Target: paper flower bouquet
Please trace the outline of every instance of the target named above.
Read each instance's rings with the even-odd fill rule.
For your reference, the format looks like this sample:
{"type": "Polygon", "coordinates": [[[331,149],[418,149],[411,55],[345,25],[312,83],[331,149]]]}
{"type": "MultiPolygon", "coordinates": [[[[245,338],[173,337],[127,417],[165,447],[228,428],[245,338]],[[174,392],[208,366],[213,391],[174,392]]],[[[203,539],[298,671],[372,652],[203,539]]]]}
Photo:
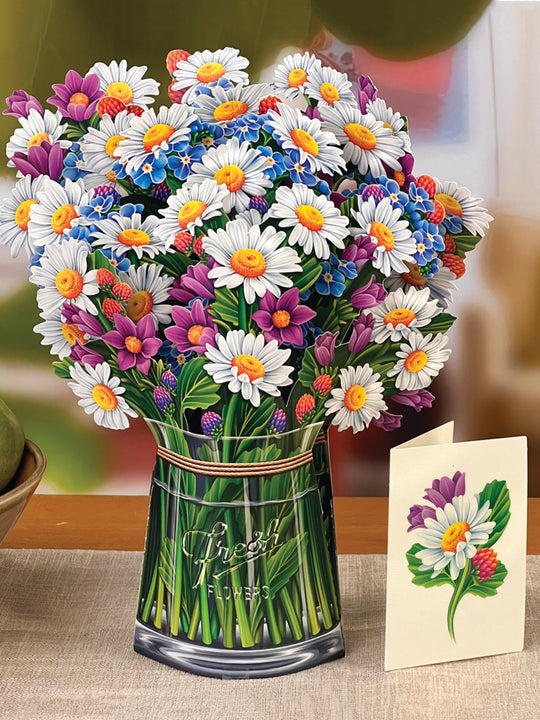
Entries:
{"type": "Polygon", "coordinates": [[[343,654],[328,459],[324,430],[331,424],[358,432],[373,424],[391,431],[402,419],[394,410],[405,404],[419,410],[434,400],[427,388],[450,354],[445,333],[455,320],[447,311],[466,253],[473,249],[492,219],[467,189],[424,175],[415,177],[406,118],[389,108],[366,76],[353,88],[347,77],[307,53],[285,57],[270,83],[248,84],[247,60],[231,47],[211,52],[170,51],[168,58],[170,107],[148,108],[159,88],[142,67],[128,67],[126,61],[95,64],[83,77],[71,69],[48,102],[58,108],[54,114],[22,90],[8,99],[8,112],[22,124],[7,145],[8,165],[17,168],[19,180],[0,212],[0,242],[10,245],[13,256],[24,248],[31,258],[31,275],[43,321],[35,329],[59,359],[54,366],[98,424],[114,429],[125,429],[136,414],[146,418],[158,442],[136,638],[138,651],[206,675],[263,676],[296,670],[343,654]]]}

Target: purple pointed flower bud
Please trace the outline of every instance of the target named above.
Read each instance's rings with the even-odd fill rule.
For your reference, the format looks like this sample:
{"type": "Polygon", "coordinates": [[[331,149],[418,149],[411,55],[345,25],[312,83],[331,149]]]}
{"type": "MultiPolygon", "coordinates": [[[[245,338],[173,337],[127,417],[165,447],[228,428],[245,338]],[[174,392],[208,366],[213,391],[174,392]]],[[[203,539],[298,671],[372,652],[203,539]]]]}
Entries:
{"type": "Polygon", "coordinates": [[[57,182],[60,178],[63,170],[63,161],[67,150],[62,148],[58,142],[52,145],[45,140],[39,145],[29,147],[27,154],[20,152],[16,152],[11,158],[16,168],[24,175],[31,175],[32,178],[36,178],[40,175],[46,175],[57,182]]]}
{"type": "Polygon", "coordinates": [[[249,205],[249,209],[254,209],[264,214],[268,211],[269,207],[268,203],[264,197],[259,195],[260,196],[253,196],[250,200],[249,205]]]}
{"type": "Polygon", "coordinates": [[[113,198],[113,205],[118,204],[120,198],[119,194],[113,186],[109,185],[99,185],[94,187],[92,193],[92,199],[98,197],[106,198],[111,197],[113,198]]]}
{"type": "Polygon", "coordinates": [[[447,503],[451,503],[454,497],[465,494],[465,473],[458,471],[451,478],[444,476],[434,480],[431,488],[425,488],[426,495],[422,498],[427,500],[437,507],[444,508],[447,503]]]}
{"type": "Polygon", "coordinates": [[[362,75],[358,77],[358,101],[361,112],[365,115],[366,107],[368,102],[377,98],[377,89],[369,76],[362,75]]]}
{"type": "Polygon", "coordinates": [[[387,294],[382,284],[376,282],[376,278],[373,274],[368,283],[364,286],[358,289],[352,294],[351,301],[352,306],[358,309],[364,309],[374,307],[380,304],[385,298],[387,294]]]}
{"type": "Polygon", "coordinates": [[[170,371],[168,370],[162,373],[161,379],[161,383],[168,389],[172,391],[176,391],[177,385],[177,380],[175,375],[170,371]]]}
{"type": "Polygon", "coordinates": [[[28,117],[31,109],[35,109],[42,117],[44,114],[44,110],[41,104],[35,97],[30,95],[25,90],[16,90],[10,97],[6,98],[7,109],[1,114],[12,116],[17,118],[28,117]]]}
{"type": "Polygon", "coordinates": [[[342,254],[342,260],[349,262],[354,262],[355,266],[357,270],[361,269],[365,263],[372,259],[375,246],[369,236],[358,236],[344,251],[342,254]]]}
{"type": "Polygon", "coordinates": [[[406,532],[409,532],[418,528],[426,528],[425,519],[428,518],[436,519],[436,513],[435,509],[429,506],[416,504],[410,507],[410,512],[407,518],[409,525],[406,532]]]}
{"type": "Polygon", "coordinates": [[[399,404],[407,405],[412,407],[419,413],[424,407],[431,408],[434,400],[435,396],[428,391],[423,389],[419,390],[413,391],[403,391],[391,397],[390,399],[399,404]]]}
{"type": "Polygon", "coordinates": [[[359,317],[354,320],[352,324],[352,333],[348,343],[348,348],[351,353],[360,353],[367,345],[370,341],[372,335],[372,331],[375,323],[375,317],[370,313],[362,313],[359,317]]]}
{"type": "Polygon", "coordinates": [[[361,195],[362,201],[367,201],[372,196],[375,200],[376,204],[386,197],[385,193],[379,185],[372,184],[367,186],[362,190],[361,195]]]}
{"type": "Polygon", "coordinates": [[[305,111],[306,116],[311,119],[316,119],[322,122],[322,118],[318,108],[314,107],[308,106],[305,111]]]}
{"type": "Polygon", "coordinates": [[[402,415],[398,415],[390,413],[385,411],[381,411],[379,418],[375,418],[371,421],[373,425],[382,429],[385,431],[389,432],[393,431],[397,429],[401,426],[402,415]]]}
{"type": "Polygon", "coordinates": [[[317,363],[322,366],[326,366],[330,364],[334,357],[336,341],[339,333],[337,332],[333,334],[329,332],[327,332],[320,335],[315,339],[314,348],[314,353],[317,363]]]}
{"type": "Polygon", "coordinates": [[[273,430],[279,434],[283,433],[286,427],[287,421],[286,414],[281,408],[277,408],[268,423],[269,430],[273,430]]]}
{"type": "Polygon", "coordinates": [[[209,411],[204,413],[201,419],[201,426],[205,435],[209,437],[214,436],[218,432],[222,425],[223,421],[222,417],[218,414],[212,411],[209,411]]]}
{"type": "Polygon", "coordinates": [[[166,409],[173,403],[172,398],[168,391],[164,388],[160,386],[154,388],[154,401],[157,407],[161,413],[165,413],[166,409]]]}

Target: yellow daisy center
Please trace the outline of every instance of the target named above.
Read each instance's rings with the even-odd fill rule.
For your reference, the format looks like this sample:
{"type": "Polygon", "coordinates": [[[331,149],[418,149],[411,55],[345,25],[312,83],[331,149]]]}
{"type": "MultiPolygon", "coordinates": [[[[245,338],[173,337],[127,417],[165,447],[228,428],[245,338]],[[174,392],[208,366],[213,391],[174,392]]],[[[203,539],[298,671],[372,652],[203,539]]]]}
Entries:
{"type": "Polygon", "coordinates": [[[404,187],[403,186],[405,182],[405,174],[401,171],[394,171],[394,178],[400,187],[404,187]]]}
{"type": "Polygon", "coordinates": [[[407,372],[416,373],[424,368],[428,361],[428,356],[424,351],[420,350],[416,350],[408,355],[404,362],[404,368],[407,372]]]}
{"type": "Polygon", "coordinates": [[[376,137],[373,132],[364,126],[358,123],[347,123],[343,129],[348,138],[351,143],[364,150],[374,150],[377,143],[376,137]]]}
{"type": "Polygon", "coordinates": [[[86,107],[89,103],[89,99],[87,95],[81,92],[77,92],[72,94],[69,100],[69,103],[77,105],[82,105],[86,107]]]}
{"type": "Polygon", "coordinates": [[[390,129],[393,135],[394,135],[394,132],[391,125],[388,122],[384,121],[383,122],[383,127],[390,129]]]}
{"type": "Polygon", "coordinates": [[[127,336],[124,341],[125,346],[128,351],[134,354],[140,353],[142,348],[142,341],[138,338],[134,336],[127,336]]]}
{"type": "Polygon", "coordinates": [[[34,199],[28,199],[19,204],[15,212],[14,219],[19,228],[24,231],[28,230],[28,224],[30,217],[30,209],[33,204],[38,204],[34,199]]]}
{"type": "Polygon", "coordinates": [[[238,367],[238,376],[246,374],[251,382],[255,381],[257,379],[264,377],[265,371],[263,364],[258,359],[251,355],[245,354],[241,354],[234,357],[231,361],[231,367],[238,367]]]}
{"type": "Polygon", "coordinates": [[[174,127],[170,125],[162,123],[158,123],[147,130],[143,138],[143,147],[146,152],[151,152],[154,147],[159,145],[163,142],[166,142],[172,136],[175,131],[174,127]]]}
{"type": "Polygon", "coordinates": [[[221,104],[214,109],[214,117],[216,122],[229,121],[247,112],[249,108],[247,104],[240,101],[232,100],[221,104]]]}
{"type": "Polygon", "coordinates": [[[310,231],[320,231],[324,224],[324,218],[321,212],[314,207],[309,205],[301,205],[296,208],[295,213],[300,223],[310,231]]]}
{"type": "Polygon", "coordinates": [[[92,391],[92,397],[98,406],[107,411],[115,410],[118,406],[118,400],[112,389],[103,384],[97,384],[92,391]]]}
{"type": "Polygon", "coordinates": [[[197,218],[201,217],[208,207],[204,202],[197,200],[190,200],[181,207],[178,213],[178,223],[181,229],[185,230],[189,224],[194,222],[197,218]]]}
{"type": "Polygon", "coordinates": [[[117,99],[124,103],[125,105],[129,105],[132,101],[134,96],[132,90],[128,84],[123,82],[112,82],[106,89],[106,95],[117,99]]]}
{"type": "Polygon", "coordinates": [[[51,227],[54,232],[59,235],[62,235],[65,230],[71,227],[72,221],[79,216],[75,208],[72,204],[67,204],[59,207],[53,214],[51,220],[51,227]]]}
{"type": "Polygon", "coordinates": [[[111,182],[116,182],[116,176],[113,170],[112,170],[107,173],[106,174],[106,178],[111,182]]]}
{"type": "Polygon", "coordinates": [[[105,150],[108,155],[113,158],[115,157],[114,153],[118,147],[120,142],[126,138],[120,134],[114,135],[110,137],[107,141],[105,145],[105,150]]]}
{"type": "Polygon", "coordinates": [[[364,387],[358,384],[356,384],[349,387],[345,393],[344,400],[344,405],[346,409],[352,412],[357,411],[363,407],[366,401],[366,391],[364,387]]]}
{"type": "Polygon", "coordinates": [[[411,310],[407,308],[399,308],[392,310],[386,314],[383,320],[385,324],[390,324],[395,328],[397,325],[402,324],[408,327],[416,318],[416,314],[411,310]]]}
{"type": "Polygon", "coordinates": [[[463,215],[463,210],[461,205],[456,198],[450,195],[443,193],[439,193],[435,195],[435,199],[439,201],[443,206],[446,211],[461,218],[463,215]]]}
{"type": "Polygon", "coordinates": [[[51,142],[50,135],[46,132],[41,132],[32,136],[29,140],[27,144],[27,149],[33,146],[38,146],[44,141],[51,142]]]}
{"type": "Polygon", "coordinates": [[[338,89],[330,83],[326,82],[321,84],[319,91],[323,100],[329,104],[332,105],[341,98],[338,89]]]}
{"type": "Polygon", "coordinates": [[[464,521],[458,521],[450,526],[445,532],[441,541],[441,548],[443,552],[451,552],[455,553],[459,542],[466,542],[466,538],[465,533],[470,530],[470,525],[464,521]]]}
{"type": "Polygon", "coordinates": [[[201,83],[208,83],[216,81],[225,74],[226,70],[222,64],[217,62],[209,62],[199,66],[197,73],[197,80],[201,83]]]}
{"type": "Polygon", "coordinates": [[[319,146],[313,137],[307,132],[299,128],[295,128],[289,133],[292,140],[296,145],[296,146],[313,156],[317,156],[319,152],[319,146]]]}
{"type": "Polygon", "coordinates": [[[307,78],[307,73],[303,69],[299,68],[295,68],[289,72],[288,79],[288,85],[290,88],[294,88],[298,87],[306,82],[307,78]]]}
{"type": "Polygon", "coordinates": [[[275,327],[280,328],[284,328],[290,326],[291,317],[289,312],[284,310],[280,310],[272,313],[272,321],[275,327]]]}
{"type": "Polygon", "coordinates": [[[225,184],[229,192],[236,192],[241,189],[245,182],[246,177],[242,169],[236,165],[226,165],[215,173],[214,178],[218,184],[225,184]]]}
{"type": "Polygon", "coordinates": [[[84,283],[82,275],[78,272],[70,268],[66,268],[58,273],[55,280],[55,284],[58,291],[62,296],[68,299],[73,299],[79,296],[82,291],[84,283]]]}
{"type": "Polygon", "coordinates": [[[393,250],[395,243],[393,234],[387,226],[379,222],[372,222],[368,233],[377,240],[377,246],[383,247],[385,251],[389,251],[393,250]]]}
{"type": "Polygon", "coordinates": [[[266,269],[266,262],[262,253],[254,249],[247,248],[238,250],[233,255],[230,261],[230,265],[233,271],[242,276],[248,278],[254,278],[263,275],[266,269]]]}
{"type": "Polygon", "coordinates": [[[130,247],[147,245],[150,244],[150,236],[144,231],[130,228],[122,231],[117,237],[118,242],[122,244],[130,247]]]}
{"type": "Polygon", "coordinates": [[[63,322],[61,328],[62,334],[66,340],[70,345],[74,345],[78,339],[83,344],[87,343],[84,337],[84,332],[78,328],[75,324],[70,324],[63,322]]]}
{"type": "Polygon", "coordinates": [[[142,318],[149,314],[152,310],[154,303],[152,294],[149,291],[141,290],[133,293],[127,303],[126,309],[128,317],[133,321],[137,322],[142,318]]]}
{"type": "Polygon", "coordinates": [[[205,327],[201,325],[194,325],[189,328],[187,334],[187,338],[189,342],[193,345],[198,345],[200,339],[204,331],[205,327]]]}

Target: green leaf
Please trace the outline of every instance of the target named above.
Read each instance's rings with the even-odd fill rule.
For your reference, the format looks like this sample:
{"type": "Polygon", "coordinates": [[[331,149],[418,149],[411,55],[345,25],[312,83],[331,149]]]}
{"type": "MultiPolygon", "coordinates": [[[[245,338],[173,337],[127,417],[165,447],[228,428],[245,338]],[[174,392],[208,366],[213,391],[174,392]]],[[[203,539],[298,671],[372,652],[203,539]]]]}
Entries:
{"type": "Polygon", "coordinates": [[[494,480],[485,486],[479,495],[479,509],[483,506],[486,501],[488,501],[491,509],[491,513],[485,522],[495,522],[495,526],[487,541],[480,547],[490,547],[494,545],[503,533],[510,519],[510,507],[511,503],[506,481],[494,480]]]}
{"type": "Polygon", "coordinates": [[[301,294],[311,287],[316,281],[322,271],[322,266],[312,255],[307,259],[304,255],[301,260],[302,268],[302,272],[295,274],[294,286],[298,288],[300,293],[301,294]]]}
{"type": "Polygon", "coordinates": [[[433,321],[426,326],[418,329],[424,335],[446,333],[452,326],[456,318],[448,313],[442,313],[436,317],[433,321]]]}
{"type": "Polygon", "coordinates": [[[409,569],[414,576],[412,582],[416,585],[428,588],[445,584],[450,584],[455,587],[455,582],[451,579],[448,569],[446,568],[434,578],[431,577],[433,573],[433,569],[423,570],[419,569],[423,562],[415,554],[424,549],[423,546],[417,543],[410,548],[406,555],[409,569]]]}
{"type": "Polygon", "coordinates": [[[215,299],[211,304],[209,308],[210,314],[218,320],[221,319],[225,324],[229,330],[239,327],[239,303],[238,296],[233,293],[228,287],[214,289],[215,299]]]}
{"type": "Polygon", "coordinates": [[[234,436],[248,438],[266,433],[261,432],[268,423],[277,407],[278,398],[265,395],[261,397],[261,402],[258,407],[254,407],[251,402],[241,397],[238,398],[232,426],[234,436]]]}
{"type": "Polygon", "coordinates": [[[175,554],[175,543],[171,538],[163,537],[161,541],[159,568],[159,575],[168,591],[172,593],[174,588],[175,568],[174,558],[175,554]]]}
{"type": "Polygon", "coordinates": [[[342,215],[344,215],[351,220],[353,219],[351,211],[357,209],[357,196],[353,195],[347,200],[342,203],[340,207],[340,211],[342,215]]]}
{"type": "Polygon", "coordinates": [[[312,346],[307,348],[304,354],[301,368],[298,375],[298,381],[305,387],[310,387],[316,377],[319,366],[314,355],[314,347],[312,346]]]}
{"type": "Polygon", "coordinates": [[[70,368],[75,364],[70,360],[65,358],[61,361],[57,361],[53,362],[54,371],[57,376],[66,379],[71,379],[70,368]]]}
{"type": "Polygon", "coordinates": [[[205,409],[217,403],[220,399],[217,393],[219,386],[212,379],[204,369],[204,365],[209,361],[204,357],[198,357],[187,362],[182,368],[177,383],[177,390],[181,413],[182,414],[188,409],[205,409]]]}
{"type": "Polygon", "coordinates": [[[358,310],[353,307],[347,298],[346,297],[336,298],[331,302],[319,309],[316,321],[323,331],[334,333],[339,331],[344,326],[348,326],[354,318],[358,316],[358,310]]]}
{"type": "Polygon", "coordinates": [[[117,272],[115,267],[111,263],[107,257],[99,250],[95,250],[89,255],[88,264],[90,270],[101,269],[106,269],[110,271],[117,277],[117,272]]]}
{"type": "Polygon", "coordinates": [[[307,536],[305,532],[297,537],[290,538],[269,557],[267,565],[269,584],[269,592],[271,599],[286,585],[299,568],[298,558],[299,556],[299,547],[306,542],[307,536]]]}
{"type": "Polygon", "coordinates": [[[455,254],[462,258],[465,258],[466,253],[474,249],[478,243],[482,239],[480,236],[468,234],[460,234],[458,235],[451,235],[454,241],[456,246],[455,254]]]}
{"type": "Polygon", "coordinates": [[[472,584],[469,585],[465,591],[465,593],[469,593],[481,597],[490,597],[497,594],[497,588],[501,586],[508,574],[508,572],[504,564],[499,561],[497,568],[492,576],[487,580],[482,581],[471,578],[472,584]]]}
{"type": "Polygon", "coordinates": [[[195,264],[195,261],[191,259],[183,253],[173,248],[170,252],[157,255],[153,258],[144,257],[142,261],[152,264],[156,264],[163,267],[166,274],[177,278],[186,272],[189,266],[195,264]]]}

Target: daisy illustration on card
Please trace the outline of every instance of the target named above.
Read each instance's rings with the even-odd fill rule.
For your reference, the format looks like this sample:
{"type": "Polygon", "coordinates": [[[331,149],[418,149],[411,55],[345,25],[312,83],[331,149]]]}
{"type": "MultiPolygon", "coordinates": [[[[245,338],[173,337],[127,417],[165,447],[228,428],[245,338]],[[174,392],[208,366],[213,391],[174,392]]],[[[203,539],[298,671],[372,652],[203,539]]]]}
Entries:
{"type": "Polygon", "coordinates": [[[493,548],[505,530],[510,518],[510,495],[505,481],[494,480],[484,486],[481,492],[476,494],[467,493],[465,472],[458,471],[451,477],[445,476],[433,480],[431,487],[426,488],[423,498],[429,504],[416,504],[410,507],[407,532],[411,533],[415,542],[406,554],[409,569],[413,576],[412,583],[427,588],[448,584],[453,587],[447,614],[447,627],[451,638],[455,641],[454,618],[459,604],[465,595],[470,594],[483,598],[493,597],[506,578],[508,571],[493,548]]]}

